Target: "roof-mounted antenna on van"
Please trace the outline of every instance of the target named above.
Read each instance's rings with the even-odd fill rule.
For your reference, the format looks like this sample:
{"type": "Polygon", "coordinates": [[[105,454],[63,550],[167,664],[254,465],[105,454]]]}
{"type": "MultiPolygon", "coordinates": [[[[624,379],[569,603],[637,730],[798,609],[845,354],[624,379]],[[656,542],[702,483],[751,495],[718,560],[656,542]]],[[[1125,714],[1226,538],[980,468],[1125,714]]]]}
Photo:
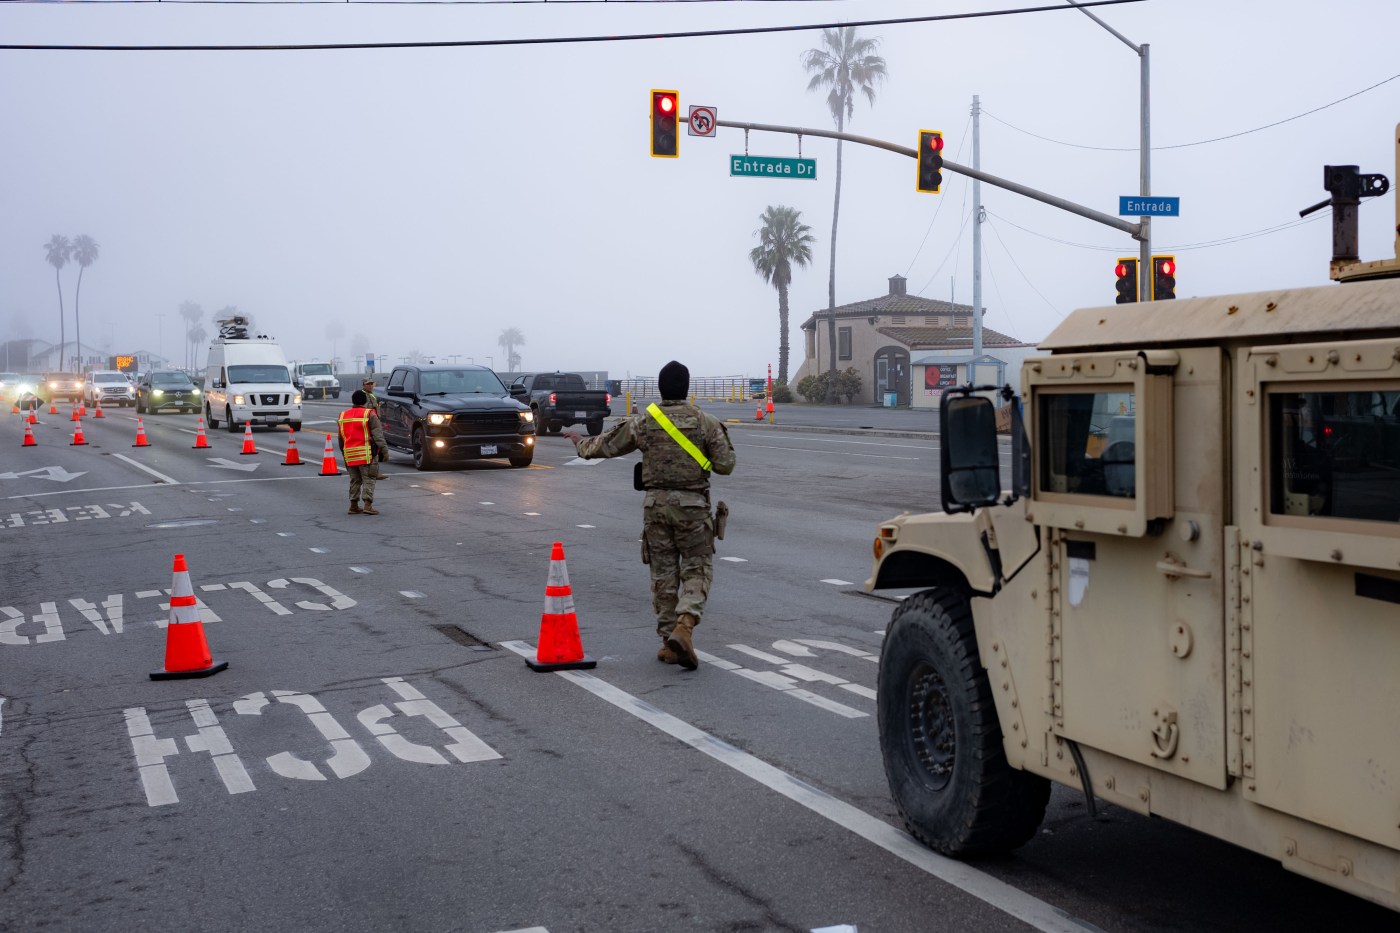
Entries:
{"type": "Polygon", "coordinates": [[[251,322],[247,316],[239,315],[215,321],[219,326],[219,337],[227,339],[247,339],[251,322]]]}

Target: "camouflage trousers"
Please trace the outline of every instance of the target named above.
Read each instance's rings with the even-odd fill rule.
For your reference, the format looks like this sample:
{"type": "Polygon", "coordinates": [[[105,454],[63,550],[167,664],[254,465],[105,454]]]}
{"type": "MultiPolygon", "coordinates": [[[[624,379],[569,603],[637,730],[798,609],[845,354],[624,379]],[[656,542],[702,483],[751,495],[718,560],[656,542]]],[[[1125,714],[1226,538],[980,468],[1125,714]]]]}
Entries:
{"type": "Polygon", "coordinates": [[[643,543],[650,569],[653,610],[657,621],[657,632],[664,638],[674,629],[678,614],[685,613],[701,620],[713,577],[713,527],[708,505],[656,503],[644,507],[643,543]]]}
{"type": "Polygon", "coordinates": [[[350,500],[353,504],[363,498],[364,503],[369,503],[373,500],[376,481],[374,477],[378,468],[377,464],[372,462],[364,465],[347,465],[347,471],[349,475],[349,492],[350,500]]]}

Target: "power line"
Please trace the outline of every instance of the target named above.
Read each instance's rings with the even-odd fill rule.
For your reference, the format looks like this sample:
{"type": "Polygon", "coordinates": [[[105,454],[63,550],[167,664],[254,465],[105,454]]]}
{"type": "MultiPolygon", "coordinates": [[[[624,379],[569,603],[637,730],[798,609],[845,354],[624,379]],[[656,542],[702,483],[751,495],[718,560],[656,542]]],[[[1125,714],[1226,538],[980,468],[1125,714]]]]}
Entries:
{"type": "Polygon", "coordinates": [[[954,242],[949,248],[943,259],[923,287],[915,291],[916,295],[922,296],[938,275],[952,254],[954,249],[960,244],[963,231],[965,229],[970,212],[964,218],[958,230],[957,236],[954,242]]]}
{"type": "MultiPolygon", "coordinates": [[[[1155,247],[1163,250],[1186,251],[1230,244],[1268,235],[1297,227],[1320,220],[1329,215],[1330,208],[1304,219],[1294,220],[1258,230],[1226,236],[1211,240],[1180,245],[1155,247]]],[[[1007,218],[988,210],[988,214],[1028,234],[1050,241],[1073,247],[1103,252],[1122,252],[1123,246],[1105,246],[1071,241],[1041,233],[1011,221],[1007,218]]]]}
{"type": "Polygon", "coordinates": [[[1006,246],[995,226],[989,223],[998,241],[1016,269],[1026,283],[1062,321],[1066,315],[1056,308],[1036,287],[1029,279],[1016,261],[1013,254],[1006,246]]]}
{"type": "MultiPolygon", "coordinates": [[[[1183,143],[1151,147],[1152,151],[1186,148],[1232,139],[1282,125],[1302,118],[1344,102],[1400,78],[1399,73],[1372,85],[1333,101],[1296,115],[1251,129],[1212,138],[1183,143]]],[[[1098,151],[1127,152],[1139,151],[1139,147],[1113,147],[1079,144],[1042,135],[1020,128],[1000,118],[983,108],[982,113],[999,123],[1013,130],[1038,139],[1067,147],[1098,151]]]]}
{"type": "MultiPolygon", "coordinates": [[[[69,45],[47,44],[0,44],[0,50],[88,51],[303,51],[432,48],[479,47],[568,44],[691,38],[797,32],[856,27],[895,25],[963,20],[1041,12],[1058,12],[1076,9],[1068,6],[1047,5],[1041,6],[950,14],[799,25],[702,30],[667,33],[652,33],[606,36],[573,36],[518,39],[497,39],[391,42],[252,45],[69,45]]],[[[1144,0],[1093,0],[1078,4],[1078,8],[1136,3],[1144,0]]]]}

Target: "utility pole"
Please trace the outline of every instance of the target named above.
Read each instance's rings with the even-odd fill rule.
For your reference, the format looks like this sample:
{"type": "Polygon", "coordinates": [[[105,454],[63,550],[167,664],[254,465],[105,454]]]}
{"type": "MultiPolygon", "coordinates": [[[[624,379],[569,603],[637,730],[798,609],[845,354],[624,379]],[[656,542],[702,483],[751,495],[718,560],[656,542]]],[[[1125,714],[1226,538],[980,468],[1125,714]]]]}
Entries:
{"type": "MultiPolygon", "coordinates": [[[[981,229],[983,221],[980,190],[981,181],[974,175],[973,182],[973,212],[974,216],[973,249],[973,361],[980,359],[983,354],[983,340],[982,323],[983,313],[982,296],[981,229]]],[[[973,168],[980,171],[980,96],[974,94],[972,108],[972,122],[973,168]]],[[[976,384],[975,362],[969,366],[968,381],[976,384]]]]}

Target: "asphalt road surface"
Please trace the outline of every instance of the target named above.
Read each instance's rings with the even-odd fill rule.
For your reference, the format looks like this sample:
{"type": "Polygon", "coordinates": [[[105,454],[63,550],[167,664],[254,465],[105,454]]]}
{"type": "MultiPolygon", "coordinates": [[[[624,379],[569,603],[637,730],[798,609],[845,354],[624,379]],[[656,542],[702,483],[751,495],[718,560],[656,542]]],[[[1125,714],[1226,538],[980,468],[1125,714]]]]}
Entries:
{"type": "Polygon", "coordinates": [[[703,661],[697,673],[657,663],[646,571],[639,561],[640,496],[630,488],[632,459],[580,462],[565,438],[542,437],[531,469],[494,461],[420,474],[397,453],[375,499],[381,516],[347,515],[347,479],[317,476],[338,403],[310,402],[298,441],[303,466],[284,466],[286,431],[256,431],[257,455],[240,455],[242,436],[210,432],[211,449],[194,449],[194,416],[146,416],[149,447],[137,448],[130,409],[82,422],[88,445],[73,446],[68,418],[45,415],[27,449],[18,415],[0,415],[0,533],[4,546],[0,641],[0,930],[597,931],[1261,930],[1395,929],[1395,915],[1285,872],[1276,863],[1180,828],[1103,806],[1092,820],[1077,793],[1057,788],[1041,833],[1011,857],[963,865],[933,855],[904,834],[884,781],[874,717],[877,658],[893,602],[861,594],[875,523],[900,511],[935,508],[938,449],[927,413],[781,408],[777,425],[754,426],[748,406],[706,406],[732,418],[739,468],[714,486],[733,511],[697,642],[703,661]],[[589,672],[533,673],[524,662],[538,638],[552,543],[562,542],[584,650],[599,663],[589,672]],[[206,679],[150,681],[163,664],[174,555],[184,554],[213,656],[229,668],[206,679]]]}

